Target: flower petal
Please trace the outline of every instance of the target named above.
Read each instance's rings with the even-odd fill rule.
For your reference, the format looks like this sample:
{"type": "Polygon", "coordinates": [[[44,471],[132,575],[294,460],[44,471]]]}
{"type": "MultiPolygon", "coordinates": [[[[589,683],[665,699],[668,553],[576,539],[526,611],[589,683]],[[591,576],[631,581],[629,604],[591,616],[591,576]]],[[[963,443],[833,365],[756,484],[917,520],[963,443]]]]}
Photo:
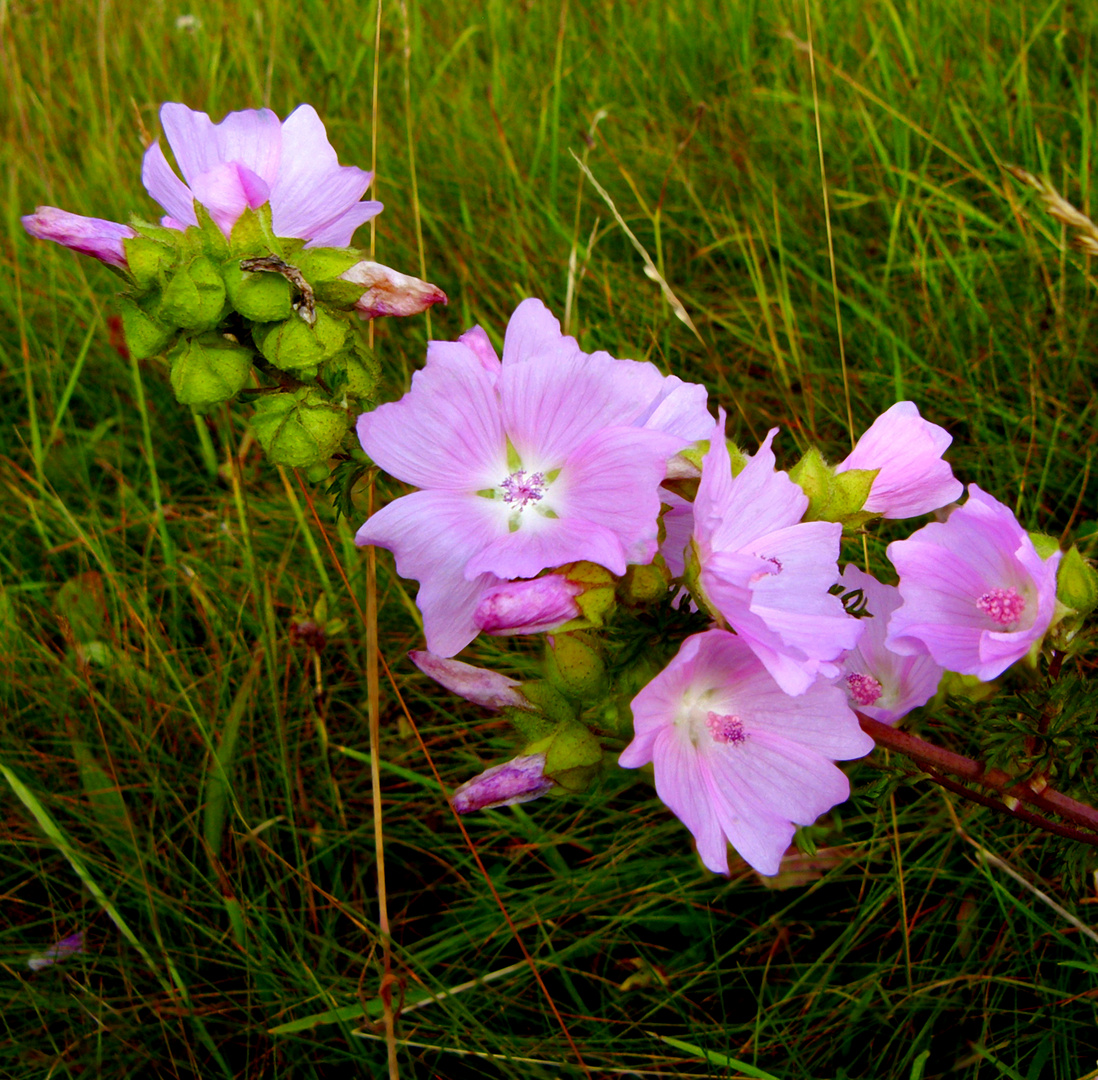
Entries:
{"type": "Polygon", "coordinates": [[[198,225],[193,193],[179,178],[169,165],[158,141],[150,145],[143,158],[142,181],[149,194],[166,212],[172,223],[168,226],[181,229],[198,225]]]}
{"type": "Polygon", "coordinates": [[[73,214],[54,207],[39,206],[33,215],[22,216],[21,221],[27,233],[35,238],[53,241],[78,252],[90,255],[109,265],[122,269],[128,266],[123,241],[137,234],[127,225],[106,220],[73,214]]]}

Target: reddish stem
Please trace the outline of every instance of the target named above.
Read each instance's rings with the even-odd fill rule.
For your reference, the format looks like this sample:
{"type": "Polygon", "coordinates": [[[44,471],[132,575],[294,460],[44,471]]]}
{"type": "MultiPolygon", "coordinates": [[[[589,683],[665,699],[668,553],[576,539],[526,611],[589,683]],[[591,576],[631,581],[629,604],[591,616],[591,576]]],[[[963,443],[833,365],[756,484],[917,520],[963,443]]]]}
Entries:
{"type": "Polygon", "coordinates": [[[987,768],[983,763],[943,749],[905,732],[895,729],[858,712],[861,728],[879,744],[904,755],[920,765],[936,782],[983,805],[991,806],[1011,816],[1054,833],[1098,847],[1098,810],[1048,787],[1036,792],[1029,784],[998,769],[987,768]],[[963,786],[941,777],[942,772],[993,790],[1001,796],[1002,802],[967,790],[963,786]],[[1018,808],[1017,803],[1024,803],[1046,813],[1053,813],[1078,828],[1049,821],[1044,817],[1018,808]]]}

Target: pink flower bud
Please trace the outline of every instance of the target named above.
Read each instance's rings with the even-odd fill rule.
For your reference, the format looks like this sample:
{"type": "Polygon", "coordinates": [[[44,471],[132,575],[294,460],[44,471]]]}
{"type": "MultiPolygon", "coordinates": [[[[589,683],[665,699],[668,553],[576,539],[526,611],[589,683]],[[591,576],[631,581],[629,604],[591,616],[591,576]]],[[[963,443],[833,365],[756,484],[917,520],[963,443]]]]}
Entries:
{"type": "Polygon", "coordinates": [[[473,615],[474,623],[484,632],[499,636],[540,633],[556,629],[573,619],[580,617],[581,611],[574,598],[583,592],[583,586],[557,574],[550,574],[539,578],[506,582],[486,590],[473,615]]]}
{"type": "Polygon", "coordinates": [[[482,669],[456,660],[440,657],[428,651],[411,651],[408,656],[419,669],[453,693],[483,707],[496,710],[509,706],[526,709],[531,705],[517,688],[521,685],[518,681],[486,669],[482,669]]]}
{"type": "Polygon", "coordinates": [[[546,756],[542,753],[517,757],[508,762],[488,769],[458,787],[451,798],[451,803],[455,811],[460,814],[533,801],[545,794],[554,786],[554,781],[544,775],[546,756]]]}
{"type": "Polygon", "coordinates": [[[384,265],[368,261],[361,261],[341,275],[342,279],[365,287],[365,291],[355,305],[359,317],[366,320],[384,316],[409,316],[421,313],[436,303],[449,303],[446,294],[436,286],[416,278],[402,274],[384,265]]]}
{"type": "Polygon", "coordinates": [[[51,206],[38,206],[34,214],[20,218],[25,229],[34,238],[53,241],[81,253],[90,255],[115,268],[127,269],[127,261],[122,241],[136,235],[135,231],[126,225],[106,220],[73,214],[51,206]]]}
{"type": "Polygon", "coordinates": [[[27,963],[29,968],[33,971],[39,971],[60,961],[74,954],[83,952],[84,938],[84,931],[79,931],[60,940],[45,950],[43,954],[30,958],[27,963]]]}

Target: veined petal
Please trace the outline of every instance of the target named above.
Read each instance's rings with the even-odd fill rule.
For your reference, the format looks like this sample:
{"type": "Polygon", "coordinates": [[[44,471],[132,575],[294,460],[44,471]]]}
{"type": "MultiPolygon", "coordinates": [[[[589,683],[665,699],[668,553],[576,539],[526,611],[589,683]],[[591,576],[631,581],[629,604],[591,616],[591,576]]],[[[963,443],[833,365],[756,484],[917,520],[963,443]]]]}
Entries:
{"type": "Polygon", "coordinates": [[[474,553],[483,549],[493,536],[493,522],[480,513],[477,504],[487,502],[476,497],[440,491],[422,491],[403,496],[379,510],[359,529],[355,539],[357,544],[375,544],[393,551],[399,575],[420,581],[416,602],[423,616],[424,631],[429,651],[441,657],[452,657],[476,637],[479,631],[472,616],[486,588],[500,582],[493,574],[482,574],[470,581],[464,575],[465,565],[474,553]]]}
{"type": "MultiPolygon", "coordinates": [[[[503,579],[532,578],[545,569],[585,560],[603,566],[617,574],[624,574],[626,567],[626,553],[618,536],[607,527],[579,518],[542,519],[524,524],[514,532],[507,532],[505,519],[496,513],[496,520],[502,525],[493,539],[471,558],[464,569],[467,576],[489,573],[503,579]]],[[[487,504],[489,499],[477,499],[487,504]]]]}
{"type": "Polygon", "coordinates": [[[268,201],[269,189],[265,180],[259,175],[237,162],[222,163],[191,181],[191,188],[196,199],[209,211],[212,219],[227,237],[245,209],[255,209],[268,201]]]}
{"type": "Polygon", "coordinates": [[[501,362],[486,332],[481,326],[477,325],[459,336],[458,342],[471,350],[478,358],[487,371],[491,373],[494,379],[498,379],[501,366],[501,362]]]}
{"type": "Polygon", "coordinates": [[[220,123],[212,125],[218,162],[239,164],[262,179],[268,189],[272,187],[279,176],[283,147],[282,125],[275,113],[268,109],[232,111],[220,123]]]}
{"type": "Polygon", "coordinates": [[[309,247],[343,247],[350,246],[354,233],[359,227],[379,214],[385,206],[379,201],[366,200],[354,203],[350,208],[331,221],[312,231],[312,237],[305,246],[309,247]]]}
{"type": "Polygon", "coordinates": [[[470,350],[458,343],[445,343],[445,361],[432,358],[432,350],[438,352],[433,342],[428,352],[428,366],[414,375],[410,392],[397,402],[386,403],[358,418],[358,435],[366,453],[392,476],[419,487],[471,493],[495,487],[507,476],[506,443],[493,379],[470,350]]]}
{"type": "Polygon", "coordinates": [[[84,254],[90,255],[109,265],[122,269],[128,266],[123,241],[137,234],[129,226],[102,219],[81,216],[48,206],[38,206],[34,214],[22,217],[21,222],[28,234],[38,239],[50,240],[84,254]]]}
{"type": "Polygon", "coordinates": [[[221,163],[214,124],[206,113],[191,109],[180,103],[166,103],[161,106],[160,115],[161,124],[185,182],[189,184],[199,176],[221,163]]]}
{"type": "Polygon", "coordinates": [[[142,181],[149,194],[166,212],[172,223],[168,226],[181,229],[198,225],[194,205],[194,195],[170,167],[158,141],[150,145],[144,156],[142,170],[142,181]]]}

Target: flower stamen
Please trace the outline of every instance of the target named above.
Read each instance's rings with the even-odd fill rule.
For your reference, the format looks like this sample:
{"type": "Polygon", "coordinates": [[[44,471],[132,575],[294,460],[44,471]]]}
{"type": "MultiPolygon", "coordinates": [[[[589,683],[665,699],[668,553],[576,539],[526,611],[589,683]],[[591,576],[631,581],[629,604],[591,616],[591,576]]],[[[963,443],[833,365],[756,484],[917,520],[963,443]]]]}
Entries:
{"type": "Polygon", "coordinates": [[[706,723],[714,741],[722,744],[731,743],[743,743],[746,739],[746,735],[739,717],[735,715],[720,715],[712,711],[707,714],[706,723]]]}
{"type": "Polygon", "coordinates": [[[995,588],[983,594],[975,602],[979,610],[1001,626],[1009,627],[1017,623],[1026,608],[1026,601],[1015,588],[995,588]]]}
{"type": "Polygon", "coordinates": [[[846,676],[847,685],[851,696],[856,704],[863,707],[872,705],[881,697],[883,690],[881,683],[873,677],[862,673],[851,673],[846,676]]]}
{"type": "Polygon", "coordinates": [[[498,487],[504,502],[511,506],[513,510],[520,511],[542,499],[548,487],[545,476],[542,472],[528,473],[522,469],[518,469],[503,480],[498,487]]]}

